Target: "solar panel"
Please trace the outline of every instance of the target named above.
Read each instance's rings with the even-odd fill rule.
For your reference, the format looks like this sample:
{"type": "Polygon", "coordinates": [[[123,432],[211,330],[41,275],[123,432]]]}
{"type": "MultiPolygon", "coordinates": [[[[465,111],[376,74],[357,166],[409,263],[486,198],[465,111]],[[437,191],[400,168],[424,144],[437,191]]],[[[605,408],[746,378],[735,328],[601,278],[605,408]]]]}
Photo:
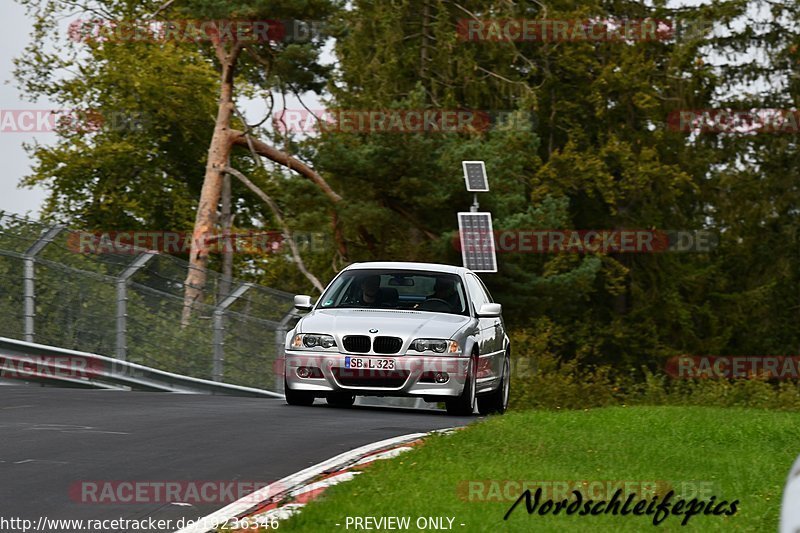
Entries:
{"type": "Polygon", "coordinates": [[[467,191],[472,192],[488,192],[489,190],[488,181],[485,168],[485,165],[483,161],[462,161],[462,166],[466,184],[467,191]]]}
{"type": "Polygon", "coordinates": [[[492,223],[491,214],[483,212],[458,212],[459,232],[463,265],[473,271],[478,272],[497,272],[497,265],[495,251],[495,244],[492,223]]]}

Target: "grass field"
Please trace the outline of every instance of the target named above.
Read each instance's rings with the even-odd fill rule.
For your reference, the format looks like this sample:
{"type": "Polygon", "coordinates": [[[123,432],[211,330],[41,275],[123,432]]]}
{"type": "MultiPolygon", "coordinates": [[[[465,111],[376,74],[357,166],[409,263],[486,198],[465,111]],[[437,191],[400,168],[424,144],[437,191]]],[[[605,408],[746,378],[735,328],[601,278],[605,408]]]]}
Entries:
{"type": "MultiPolygon", "coordinates": [[[[776,531],[783,485],[790,466],[800,451],[800,413],[747,409],[692,407],[616,407],[582,411],[519,411],[482,421],[454,434],[430,437],[423,445],[395,459],[378,462],[352,481],[331,488],[318,500],[308,505],[299,515],[280,524],[280,531],[360,531],[348,517],[410,517],[410,530],[415,531],[418,517],[451,517],[453,531],[776,531]],[[622,502],[629,493],[637,493],[636,501],[675,490],[673,501],[696,498],[708,502],[715,495],[714,505],[739,500],[736,513],[730,516],[696,515],[682,527],[683,516],[668,516],[656,527],[652,515],[573,515],[528,513],[523,500],[505,521],[504,516],[522,491],[522,481],[545,489],[540,504],[561,494],[572,502],[576,499],[570,492],[575,485],[584,487],[585,498],[610,499],[615,488],[623,488],[622,502]]],[[[393,530],[387,527],[370,531],[393,530]]]]}

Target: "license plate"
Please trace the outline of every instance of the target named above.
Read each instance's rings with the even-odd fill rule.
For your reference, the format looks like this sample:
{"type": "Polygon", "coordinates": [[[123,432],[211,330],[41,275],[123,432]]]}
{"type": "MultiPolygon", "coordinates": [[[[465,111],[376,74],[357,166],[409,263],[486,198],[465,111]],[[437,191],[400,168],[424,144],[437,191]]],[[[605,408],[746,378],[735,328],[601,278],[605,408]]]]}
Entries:
{"type": "Polygon", "coordinates": [[[394,359],[384,358],[368,358],[345,356],[345,368],[350,369],[371,369],[394,370],[396,367],[396,362],[394,359]]]}

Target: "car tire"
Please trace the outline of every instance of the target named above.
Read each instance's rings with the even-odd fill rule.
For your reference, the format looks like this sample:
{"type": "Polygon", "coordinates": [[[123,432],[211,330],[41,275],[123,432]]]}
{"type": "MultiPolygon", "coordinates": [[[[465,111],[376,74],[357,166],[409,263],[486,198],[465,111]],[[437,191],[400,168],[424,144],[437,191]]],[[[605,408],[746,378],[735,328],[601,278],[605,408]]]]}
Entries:
{"type": "Polygon", "coordinates": [[[477,399],[479,413],[482,415],[497,414],[502,414],[508,409],[508,401],[510,394],[510,360],[505,356],[503,369],[501,377],[501,381],[496,389],[485,395],[479,396],[477,399]]]}
{"type": "Polygon", "coordinates": [[[448,415],[459,416],[468,416],[473,414],[476,400],[475,392],[476,388],[477,359],[474,355],[470,362],[470,367],[466,382],[462,392],[460,396],[444,401],[448,415]]]}
{"type": "Polygon", "coordinates": [[[326,396],[326,400],[328,405],[341,408],[350,407],[354,404],[355,398],[355,394],[346,393],[333,393],[326,396]]]}
{"type": "Polygon", "coordinates": [[[313,404],[315,399],[313,394],[305,391],[299,391],[291,389],[285,379],[284,381],[284,392],[286,403],[293,406],[309,406],[313,404]]]}

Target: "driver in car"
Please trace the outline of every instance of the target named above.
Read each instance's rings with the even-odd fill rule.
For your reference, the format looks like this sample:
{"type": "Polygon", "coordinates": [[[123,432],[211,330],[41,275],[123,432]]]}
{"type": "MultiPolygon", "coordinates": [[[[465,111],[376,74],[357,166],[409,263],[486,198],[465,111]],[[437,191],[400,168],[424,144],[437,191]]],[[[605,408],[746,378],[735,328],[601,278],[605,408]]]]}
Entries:
{"type": "Polygon", "coordinates": [[[450,306],[451,310],[457,312],[461,311],[462,307],[460,299],[455,287],[455,280],[448,278],[437,278],[434,287],[434,293],[427,297],[428,300],[434,299],[444,301],[450,306]]]}
{"type": "Polygon", "coordinates": [[[369,305],[376,305],[380,299],[380,277],[377,275],[371,275],[363,278],[360,282],[361,293],[360,296],[360,302],[369,305]]]}

